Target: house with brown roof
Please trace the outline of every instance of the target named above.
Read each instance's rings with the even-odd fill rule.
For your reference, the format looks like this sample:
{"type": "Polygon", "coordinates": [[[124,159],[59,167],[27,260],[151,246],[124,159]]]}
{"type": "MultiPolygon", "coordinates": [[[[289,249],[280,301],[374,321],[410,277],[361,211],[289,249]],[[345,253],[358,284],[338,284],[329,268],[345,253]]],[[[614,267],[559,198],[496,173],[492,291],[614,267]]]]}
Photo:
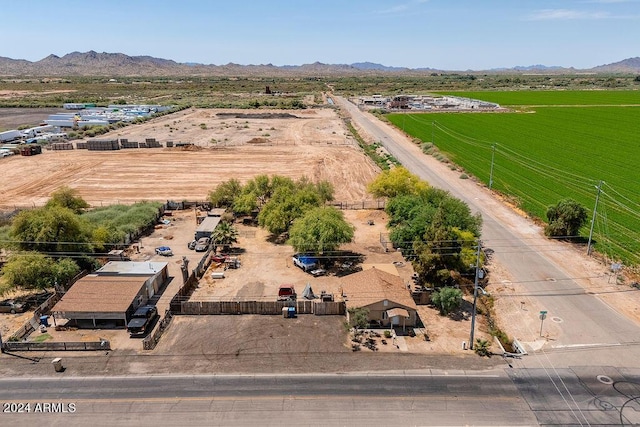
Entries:
{"type": "Polygon", "coordinates": [[[418,322],[417,307],[409,291],[399,276],[374,267],[343,277],[341,282],[342,292],[347,308],[365,308],[369,310],[368,317],[369,323],[376,324],[385,327],[393,326],[402,327],[415,327],[418,322]]]}
{"type": "Polygon", "coordinates": [[[58,319],[68,319],[70,325],[87,328],[106,327],[125,327],[131,315],[138,307],[147,303],[159,290],[168,279],[168,264],[164,262],[109,262],[103,268],[76,281],[51,310],[54,318],[54,322],[58,319]]]}

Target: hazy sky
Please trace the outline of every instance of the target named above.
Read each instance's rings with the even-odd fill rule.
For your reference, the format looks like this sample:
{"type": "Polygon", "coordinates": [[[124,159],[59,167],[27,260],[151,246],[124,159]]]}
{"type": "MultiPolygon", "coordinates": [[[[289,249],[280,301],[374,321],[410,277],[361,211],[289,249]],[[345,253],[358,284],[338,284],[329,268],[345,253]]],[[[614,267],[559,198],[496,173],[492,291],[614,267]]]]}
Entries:
{"type": "Polygon", "coordinates": [[[51,54],[61,56],[74,51],[90,51],[153,56],[177,61],[222,65],[230,62],[244,64],[298,65],[315,62],[346,64],[369,61],[390,66],[425,67],[448,70],[477,70],[538,64],[582,68],[588,68],[640,55],[640,0],[260,0],[228,1],[206,0],[0,0],[0,56],[37,61],[51,54]]]}

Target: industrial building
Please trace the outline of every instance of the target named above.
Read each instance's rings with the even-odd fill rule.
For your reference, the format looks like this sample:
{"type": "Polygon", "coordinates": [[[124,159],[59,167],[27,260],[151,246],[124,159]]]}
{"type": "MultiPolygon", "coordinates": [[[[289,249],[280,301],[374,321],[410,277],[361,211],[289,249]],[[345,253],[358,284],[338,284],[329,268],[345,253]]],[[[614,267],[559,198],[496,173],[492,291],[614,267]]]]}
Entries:
{"type": "Polygon", "coordinates": [[[398,95],[391,97],[384,97],[381,95],[359,97],[356,101],[358,105],[369,107],[387,108],[393,110],[460,110],[465,111],[472,110],[491,110],[500,109],[500,104],[467,98],[454,96],[407,95],[398,95]]]}
{"type": "Polygon", "coordinates": [[[155,113],[166,111],[173,108],[169,106],[151,105],[110,105],[107,107],[96,107],[95,104],[64,104],[64,108],[74,112],[62,112],[50,115],[44,122],[50,125],[66,128],[78,127],[81,128],[89,126],[104,125],[120,122],[125,122],[132,121],[139,117],[147,117],[155,113]]]}

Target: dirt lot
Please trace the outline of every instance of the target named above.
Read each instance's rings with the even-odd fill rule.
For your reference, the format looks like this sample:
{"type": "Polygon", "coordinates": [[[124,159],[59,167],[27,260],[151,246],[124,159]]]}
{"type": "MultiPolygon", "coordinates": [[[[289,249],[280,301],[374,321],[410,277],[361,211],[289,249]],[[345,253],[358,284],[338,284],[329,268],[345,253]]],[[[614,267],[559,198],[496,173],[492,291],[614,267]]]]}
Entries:
{"type": "MultiPolygon", "coordinates": [[[[205,301],[237,299],[272,301],[276,299],[278,286],[282,284],[294,284],[299,295],[308,282],[316,295],[323,291],[339,296],[342,280],[340,276],[334,274],[318,277],[314,277],[291,264],[291,256],[295,253],[289,245],[278,245],[268,241],[268,233],[260,228],[238,225],[241,236],[236,246],[243,249],[244,253],[238,256],[241,262],[241,268],[225,270],[225,279],[212,279],[210,273],[216,269],[215,265],[204,275],[191,300],[205,301]]],[[[466,301],[459,313],[451,318],[440,316],[436,310],[427,306],[418,306],[419,315],[425,325],[430,341],[425,341],[423,337],[397,337],[399,347],[382,345],[378,338],[378,350],[386,352],[441,353],[453,354],[462,352],[461,342],[469,340],[471,304],[466,301]]],[[[387,215],[382,211],[372,210],[343,210],[346,219],[356,227],[355,237],[353,242],[342,247],[345,251],[363,255],[363,263],[380,264],[395,264],[399,275],[406,284],[410,285],[413,272],[412,266],[404,261],[399,252],[385,252],[380,242],[380,234],[386,231],[385,225],[388,219],[387,215]],[[373,221],[373,225],[369,225],[369,221],[373,221]]],[[[478,317],[477,336],[486,338],[484,320],[478,317]]],[[[343,335],[342,344],[347,346],[348,340],[342,330],[334,330],[333,333],[343,335]]]]}
{"type": "Polygon", "coordinates": [[[95,206],[117,203],[131,203],[142,200],[203,200],[218,183],[234,178],[244,182],[259,174],[279,174],[295,178],[306,176],[313,180],[327,180],[334,183],[336,200],[352,201],[366,199],[366,184],[376,176],[378,169],[354,144],[341,120],[332,109],[320,109],[284,112],[261,110],[253,116],[246,116],[247,111],[191,109],[155,119],[141,125],[130,126],[100,137],[100,139],[126,138],[132,141],[142,141],[146,138],[154,138],[164,144],[168,141],[193,143],[197,147],[190,149],[173,148],[131,149],[107,152],[81,150],[63,151],[46,151],[41,155],[31,157],[13,156],[0,159],[0,169],[4,182],[12,183],[0,188],[0,210],[44,204],[52,192],[63,185],[76,189],[83,198],[95,206]]]}
{"type": "MultiPolygon", "coordinates": [[[[23,125],[36,126],[40,124],[43,120],[47,119],[48,115],[60,112],[65,110],[59,108],[0,108],[0,130],[10,130],[15,129],[23,125]]],[[[22,96],[24,94],[19,91],[0,91],[0,99],[4,99],[22,96]]]]}

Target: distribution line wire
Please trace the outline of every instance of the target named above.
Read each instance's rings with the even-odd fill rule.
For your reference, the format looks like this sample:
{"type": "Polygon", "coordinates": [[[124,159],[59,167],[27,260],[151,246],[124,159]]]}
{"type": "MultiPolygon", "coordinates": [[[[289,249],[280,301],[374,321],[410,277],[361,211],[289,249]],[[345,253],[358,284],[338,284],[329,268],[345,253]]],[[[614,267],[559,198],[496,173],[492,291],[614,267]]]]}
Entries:
{"type": "Polygon", "coordinates": [[[601,194],[605,195],[606,196],[616,205],[622,209],[620,210],[628,213],[636,217],[640,218],[640,214],[638,214],[638,208],[633,208],[626,205],[619,201],[618,201],[605,191],[601,190],[601,194]]]}
{"type": "MultiPolygon", "coordinates": [[[[524,185],[535,189],[539,192],[549,193],[550,189],[541,186],[531,179],[505,168],[495,167],[496,171],[504,171],[501,175],[503,177],[508,175],[512,177],[512,181],[516,182],[519,181],[524,185]]],[[[522,190],[518,191],[512,190],[513,193],[518,197],[526,199],[531,203],[546,208],[545,204],[542,201],[535,199],[533,195],[529,195],[528,192],[522,190]]],[[[503,178],[494,179],[494,181],[499,182],[506,188],[510,187],[503,178]]]]}
{"type": "Polygon", "coordinates": [[[623,195],[614,188],[607,183],[603,181],[603,186],[605,186],[620,197],[627,201],[628,202],[636,206],[636,209],[640,209],[640,202],[638,202],[634,201],[623,195]]]}
{"type": "Polygon", "coordinates": [[[473,146],[483,148],[490,149],[494,142],[482,140],[465,135],[443,125],[442,125],[436,121],[433,121],[435,127],[440,130],[444,133],[461,142],[465,142],[466,143],[473,146]]]}
{"type": "MultiPolygon", "coordinates": [[[[555,170],[550,171],[534,164],[530,163],[528,160],[515,157],[504,156],[504,158],[518,164],[523,168],[530,170],[542,176],[553,180],[560,181],[567,185],[571,185],[571,188],[582,190],[584,190],[592,185],[590,180],[580,179],[556,173],[554,173],[555,170]]],[[[502,166],[503,170],[508,168],[502,166]]],[[[591,194],[585,191],[584,194],[591,194]]]]}
{"type": "Polygon", "coordinates": [[[514,158],[517,157],[521,159],[520,161],[526,164],[535,164],[538,168],[551,171],[547,173],[551,176],[560,177],[564,180],[568,180],[570,179],[575,182],[585,183],[593,185],[597,184],[599,180],[596,180],[569,172],[560,168],[548,165],[529,157],[523,155],[509,148],[499,144],[499,150],[505,152],[511,153],[514,158]],[[554,174],[550,173],[554,171],[554,174]]]}
{"type": "Polygon", "coordinates": [[[601,206],[601,215],[597,217],[597,223],[599,231],[599,235],[605,236],[602,246],[604,249],[605,256],[609,259],[613,259],[613,254],[611,241],[608,224],[607,208],[607,204],[602,199],[601,206]],[[604,220],[599,220],[601,216],[604,220]]]}
{"type": "Polygon", "coordinates": [[[463,135],[451,129],[447,128],[436,122],[439,130],[447,130],[446,134],[460,141],[476,147],[491,149],[495,144],[496,152],[500,153],[509,160],[515,161],[528,168],[535,171],[544,172],[545,176],[560,178],[565,182],[569,180],[575,183],[583,185],[586,183],[591,184],[597,184],[598,181],[593,179],[574,174],[560,168],[554,167],[519,153],[518,152],[503,145],[492,142],[479,140],[474,138],[463,135]],[[535,168],[533,165],[537,165],[535,168]]]}
{"type": "Polygon", "coordinates": [[[565,170],[545,164],[539,161],[521,154],[516,151],[505,146],[494,142],[484,141],[463,135],[451,129],[447,128],[436,122],[433,123],[437,123],[437,127],[442,130],[447,129],[445,133],[462,142],[473,141],[472,146],[490,149],[495,145],[496,151],[503,154],[507,159],[512,160],[519,158],[518,162],[523,165],[533,170],[546,170],[556,172],[552,175],[551,172],[547,172],[548,176],[555,177],[561,177],[564,181],[572,177],[574,182],[582,183],[586,182],[595,184],[599,181],[568,172],[565,170]],[[539,165],[534,169],[531,165],[539,165]],[[460,135],[457,139],[455,135],[460,135]],[[506,155],[510,153],[510,158],[506,155]]]}
{"type": "MultiPolygon", "coordinates": [[[[639,234],[620,224],[613,222],[612,221],[611,226],[619,237],[625,237],[627,243],[637,242],[639,234]]],[[[625,239],[623,239],[619,244],[623,244],[625,239]]],[[[598,218],[602,217],[599,214],[598,218]]],[[[607,237],[609,236],[604,236],[607,237]]]]}
{"type": "MultiPolygon", "coordinates": [[[[550,179],[560,180],[570,189],[586,198],[593,195],[585,189],[599,181],[565,171],[561,169],[547,165],[529,157],[525,156],[510,148],[495,144],[496,151],[500,153],[507,159],[550,179]]],[[[454,139],[471,146],[483,148],[488,148],[489,142],[470,137],[462,134],[433,121],[435,127],[447,135],[454,139]]],[[[615,211],[621,214],[629,214],[636,218],[638,217],[637,209],[633,209],[609,194],[605,194],[613,201],[615,211]]],[[[640,206],[640,203],[635,202],[614,189],[611,186],[607,185],[613,192],[630,204],[640,206]]],[[[507,168],[501,168],[504,174],[508,174],[517,180],[523,181],[522,177],[511,172],[507,172],[507,168]]],[[[529,202],[544,207],[542,203],[537,201],[532,197],[528,197],[529,202]]],[[[526,193],[519,192],[519,197],[527,197],[526,193]]],[[[633,255],[632,251],[625,250],[624,252],[633,255]]],[[[629,228],[628,231],[634,233],[629,228]]]]}
{"type": "MultiPolygon", "coordinates": [[[[582,417],[589,426],[589,423],[576,401],[573,395],[549,358],[547,354],[543,352],[547,360],[547,364],[551,366],[549,369],[541,359],[536,357],[545,374],[576,420],[580,425],[584,425],[575,411],[579,412],[582,417]],[[561,386],[557,382],[553,377],[557,377],[561,386]],[[554,373],[550,372],[550,368],[554,373]],[[569,396],[568,399],[565,394],[569,396]]],[[[532,329],[524,322],[514,322],[519,329],[521,324],[524,329],[529,335],[533,334],[532,329]]],[[[506,298],[505,300],[513,306],[516,312],[520,310],[519,309],[514,298],[506,298]]],[[[531,296],[526,296],[527,300],[531,298],[531,296]]],[[[510,282],[514,284],[519,282],[510,282]]],[[[497,295],[503,296],[501,293],[497,295]]]]}
{"type": "MultiPolygon", "coordinates": [[[[546,352],[542,348],[541,351],[545,358],[547,363],[545,363],[551,366],[548,368],[538,355],[538,353],[534,353],[538,362],[545,373],[545,374],[577,422],[582,426],[583,424],[580,418],[576,413],[576,411],[580,413],[580,415],[587,425],[590,425],[585,415],[569,389],[546,352]],[[562,391],[560,386],[556,382],[553,377],[557,377],[564,391],[562,391]],[[564,394],[567,394],[573,405],[572,405],[564,394]],[[553,374],[549,371],[553,371],[553,374]]],[[[522,324],[528,334],[531,335],[535,332],[524,322],[514,322],[518,327],[522,324]]],[[[518,308],[514,298],[506,298],[505,301],[509,301],[517,312],[518,308]]],[[[519,282],[510,282],[514,284],[519,282]]],[[[528,295],[527,298],[531,298],[528,295]]]]}

